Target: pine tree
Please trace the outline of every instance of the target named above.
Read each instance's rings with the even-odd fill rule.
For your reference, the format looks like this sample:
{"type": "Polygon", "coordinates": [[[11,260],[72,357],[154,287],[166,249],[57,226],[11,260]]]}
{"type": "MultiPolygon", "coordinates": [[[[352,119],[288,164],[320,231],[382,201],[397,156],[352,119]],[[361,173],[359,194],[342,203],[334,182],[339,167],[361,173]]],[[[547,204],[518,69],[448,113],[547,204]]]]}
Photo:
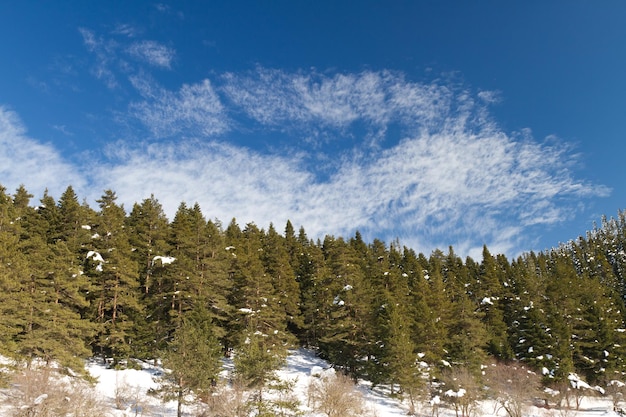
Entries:
{"type": "Polygon", "coordinates": [[[196,306],[193,310],[184,316],[180,327],[175,331],[174,336],[168,343],[166,348],[162,353],[163,367],[168,370],[159,378],[160,386],[157,392],[166,401],[173,400],[177,401],[177,416],[182,417],[182,407],[189,393],[201,398],[208,396],[218,376],[221,366],[221,348],[213,331],[210,316],[207,310],[196,306]]]}
{"type": "Polygon", "coordinates": [[[159,257],[166,257],[170,251],[170,246],[167,242],[169,231],[169,226],[168,221],[162,206],[152,194],[151,197],[143,200],[141,204],[135,204],[128,218],[128,223],[130,235],[130,242],[133,248],[133,256],[140,268],[141,284],[143,294],[149,294],[153,289],[155,279],[153,276],[155,267],[158,263],[159,257]]]}
{"type": "Polygon", "coordinates": [[[320,283],[322,288],[318,295],[323,301],[321,308],[324,315],[319,342],[321,354],[336,365],[345,368],[346,372],[355,378],[364,373],[366,365],[362,359],[368,357],[369,349],[372,342],[370,325],[371,315],[371,292],[364,278],[358,253],[352,245],[347,244],[341,239],[336,239],[326,236],[323,247],[329,275],[320,283]]]}
{"type": "Polygon", "coordinates": [[[17,343],[17,338],[26,323],[24,311],[29,302],[27,293],[21,290],[21,278],[28,275],[28,264],[26,256],[19,249],[19,243],[21,232],[21,210],[13,204],[13,200],[4,187],[0,185],[0,352],[11,357],[16,357],[17,343]]]}
{"type": "Polygon", "coordinates": [[[283,355],[286,346],[292,342],[292,337],[287,331],[287,318],[283,307],[280,302],[282,298],[277,292],[272,282],[272,278],[266,271],[261,258],[264,252],[262,242],[264,233],[255,225],[250,222],[243,231],[239,240],[230,242],[233,254],[231,270],[233,284],[229,302],[238,310],[236,321],[231,329],[239,334],[239,345],[243,338],[249,338],[251,334],[259,334],[268,340],[268,344],[277,355],[283,355]]]}
{"type": "Polygon", "coordinates": [[[550,347],[552,342],[544,309],[545,283],[537,263],[537,258],[534,252],[520,257],[511,264],[511,283],[512,293],[509,343],[513,350],[516,358],[528,364],[535,369],[542,370],[545,366],[545,370],[554,369],[550,347]]]}
{"type": "Polygon", "coordinates": [[[303,326],[298,303],[300,296],[298,283],[290,262],[289,255],[285,246],[285,239],[279,235],[271,224],[267,233],[263,238],[263,244],[261,253],[261,257],[265,270],[271,281],[276,295],[278,304],[280,304],[284,314],[288,329],[296,332],[303,326]]]}
{"type": "Polygon", "coordinates": [[[28,273],[22,275],[20,282],[21,291],[29,297],[24,310],[24,324],[20,333],[17,337],[18,352],[29,361],[41,359],[47,362],[54,360],[63,366],[70,367],[79,372],[83,369],[82,360],[90,354],[87,344],[93,332],[93,327],[89,321],[83,319],[81,314],[88,306],[86,295],[89,289],[89,285],[77,264],[77,255],[69,248],[67,239],[63,232],[63,221],[52,197],[46,194],[38,211],[23,205],[26,195],[22,192],[18,202],[18,208],[21,212],[23,230],[19,248],[28,260],[28,273]]]}
{"type": "Polygon", "coordinates": [[[169,320],[167,310],[162,306],[168,302],[163,299],[164,295],[163,284],[170,265],[176,259],[170,256],[171,248],[167,240],[170,232],[168,220],[159,201],[152,194],[149,198],[145,199],[139,204],[135,203],[126,221],[129,234],[129,242],[132,248],[131,255],[138,268],[140,291],[139,300],[147,314],[137,315],[133,319],[134,325],[135,340],[133,344],[133,355],[139,358],[153,358],[155,353],[163,349],[168,336],[168,329],[167,324],[169,320]]]}
{"type": "Polygon", "coordinates": [[[480,321],[480,317],[475,310],[474,305],[466,295],[461,295],[452,303],[452,319],[448,328],[448,339],[445,345],[449,362],[461,364],[466,367],[476,371],[485,359],[485,341],[487,338],[487,333],[484,326],[480,321]]]}
{"type": "Polygon", "coordinates": [[[420,391],[423,388],[424,382],[422,375],[423,371],[420,367],[416,350],[416,346],[411,337],[411,322],[406,319],[409,317],[407,304],[399,303],[390,304],[387,309],[389,315],[388,328],[388,336],[385,342],[385,353],[384,362],[387,366],[391,384],[398,384],[402,393],[406,396],[409,402],[409,414],[414,415],[420,391]]]}
{"type": "Polygon", "coordinates": [[[207,296],[208,297],[207,304],[212,315],[212,319],[216,325],[216,333],[222,340],[226,335],[227,331],[226,328],[228,323],[235,313],[234,308],[228,302],[228,297],[231,289],[230,270],[232,255],[227,248],[224,233],[218,221],[208,221],[205,230],[206,239],[205,246],[204,267],[206,276],[207,296]]]}
{"type": "Polygon", "coordinates": [[[512,355],[511,349],[509,347],[507,333],[507,327],[504,321],[504,305],[505,299],[504,288],[502,284],[504,280],[504,272],[501,266],[491,254],[485,245],[483,248],[483,259],[478,278],[479,284],[478,284],[474,295],[479,304],[479,311],[483,314],[482,321],[485,326],[488,336],[487,345],[487,352],[499,359],[510,359],[512,355]]]}
{"type": "Polygon", "coordinates": [[[95,351],[105,357],[112,357],[116,363],[123,359],[127,359],[131,353],[134,336],[134,318],[141,314],[142,307],[139,301],[140,290],[137,264],[133,259],[129,238],[125,224],[125,212],[123,207],[116,204],[117,197],[113,191],[107,190],[98,201],[100,210],[96,219],[95,230],[99,237],[93,241],[94,247],[92,251],[88,252],[85,261],[85,271],[93,282],[94,286],[91,296],[92,312],[95,321],[98,325],[98,331],[94,344],[95,351]]]}
{"type": "Polygon", "coordinates": [[[446,293],[446,289],[443,279],[441,261],[436,257],[431,257],[430,262],[421,255],[419,260],[413,252],[405,250],[404,268],[412,275],[412,289],[413,305],[415,310],[413,339],[417,346],[418,352],[422,354],[425,361],[432,364],[441,362],[445,357],[445,345],[447,340],[448,328],[451,320],[452,308],[451,302],[446,293]]]}
{"type": "Polygon", "coordinates": [[[448,333],[444,345],[447,361],[476,371],[485,357],[485,342],[487,338],[487,333],[481,320],[484,315],[476,309],[476,305],[471,299],[466,289],[470,281],[468,270],[450,248],[449,255],[445,257],[435,252],[431,258],[431,262],[437,262],[438,257],[445,259],[444,267],[445,275],[445,292],[450,303],[448,321],[442,324],[448,333]]]}
{"type": "Polygon", "coordinates": [[[303,345],[307,347],[318,346],[319,338],[322,334],[321,329],[324,324],[325,317],[324,312],[324,295],[328,291],[323,285],[323,278],[329,275],[321,248],[317,245],[313,244],[309,241],[303,228],[301,228],[298,237],[297,243],[301,248],[295,260],[295,271],[296,279],[299,285],[299,302],[302,320],[302,330],[297,335],[303,345]]]}
{"type": "Polygon", "coordinates": [[[269,382],[276,379],[275,372],[283,365],[286,355],[286,351],[277,349],[268,336],[257,331],[253,331],[252,324],[246,332],[246,338],[237,350],[234,358],[235,374],[238,380],[243,383],[246,387],[256,390],[257,403],[260,409],[264,401],[263,396],[264,390],[269,382]]]}
{"type": "MultiPolygon", "coordinates": [[[[367,374],[372,383],[376,384],[390,381],[390,365],[387,360],[390,356],[389,350],[395,341],[391,340],[392,336],[392,318],[401,319],[392,315],[392,311],[399,305],[406,306],[410,304],[408,281],[402,274],[399,266],[401,257],[392,250],[388,250],[382,241],[375,239],[366,251],[366,260],[362,266],[365,279],[372,294],[368,327],[372,329],[368,335],[369,341],[367,349],[367,374]]],[[[412,310],[405,308],[402,315],[403,327],[407,329],[412,329],[414,324],[412,310]]],[[[406,336],[410,339],[411,335],[409,331],[406,336]]]]}
{"type": "Polygon", "coordinates": [[[553,359],[554,363],[549,369],[555,382],[565,381],[570,373],[575,371],[572,339],[574,323],[579,315],[578,311],[579,293],[581,289],[581,282],[570,259],[561,250],[554,250],[547,259],[545,272],[547,277],[546,294],[546,301],[544,311],[546,315],[547,325],[550,330],[551,341],[549,353],[553,359]]]}

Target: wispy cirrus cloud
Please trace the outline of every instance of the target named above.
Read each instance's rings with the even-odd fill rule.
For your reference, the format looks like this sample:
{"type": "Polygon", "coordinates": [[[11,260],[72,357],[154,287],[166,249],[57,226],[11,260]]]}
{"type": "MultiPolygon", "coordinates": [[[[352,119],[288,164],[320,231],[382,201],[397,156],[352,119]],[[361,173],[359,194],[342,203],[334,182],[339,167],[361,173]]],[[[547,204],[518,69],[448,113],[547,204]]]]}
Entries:
{"type": "Polygon", "coordinates": [[[477,133],[473,131],[444,130],[434,135],[426,134],[404,140],[398,145],[383,152],[378,158],[343,169],[335,178],[337,187],[360,190],[361,200],[347,203],[363,209],[361,227],[390,237],[399,236],[411,240],[414,246],[445,247],[452,243],[457,247],[462,241],[466,250],[479,254],[483,242],[504,252],[510,252],[519,241],[527,239],[521,233],[532,226],[556,224],[572,217],[579,199],[609,195],[610,189],[574,178],[572,170],[575,160],[565,147],[542,144],[528,140],[518,140],[500,131],[489,128],[477,133]]]}
{"type": "Polygon", "coordinates": [[[134,58],[147,63],[153,66],[167,69],[171,69],[171,64],[175,56],[175,50],[155,41],[149,40],[144,40],[142,41],[134,42],[127,48],[127,52],[134,58]]]}
{"type": "Polygon", "coordinates": [[[274,215],[277,221],[289,218],[293,213],[293,208],[308,203],[299,199],[307,195],[297,192],[310,186],[311,180],[309,173],[298,168],[298,161],[279,155],[262,155],[251,150],[217,142],[202,142],[190,140],[168,143],[154,143],[135,147],[113,146],[110,162],[99,166],[93,171],[94,181],[102,186],[112,186],[124,201],[129,204],[154,193],[171,217],[182,201],[192,204],[198,201],[208,218],[217,218],[226,222],[235,217],[244,222],[268,223],[274,215]]]}
{"type": "Polygon", "coordinates": [[[359,121],[375,129],[382,134],[391,122],[400,122],[410,125],[418,124],[424,127],[431,127],[443,121],[450,108],[451,93],[447,87],[431,84],[407,83],[403,74],[389,71],[366,71],[359,73],[326,75],[315,72],[290,73],[279,70],[257,67],[256,71],[245,74],[224,73],[221,89],[228,98],[251,118],[261,124],[282,129],[287,127],[318,126],[344,129],[359,121]]]}
{"type": "Polygon", "coordinates": [[[121,86],[120,79],[126,78],[130,74],[139,73],[142,64],[163,69],[170,69],[177,52],[172,48],[153,40],[136,40],[132,42],[124,38],[134,38],[139,34],[139,30],[129,25],[119,25],[110,33],[119,37],[114,39],[98,35],[92,30],[87,28],[79,28],[86,49],[94,55],[95,61],[91,68],[91,73],[98,79],[103,81],[110,90],[121,86]],[[128,62],[123,59],[124,56],[133,58],[135,63],[139,68],[132,68],[128,62]],[[121,40],[119,36],[123,36],[121,40]]]}
{"type": "MultiPolygon", "coordinates": [[[[75,166],[90,181],[89,198],[94,201],[102,189],[113,188],[127,206],[154,193],[171,217],[181,201],[198,202],[206,216],[228,222],[233,216],[243,223],[274,224],[280,227],[288,220],[305,227],[310,236],[321,237],[325,234],[351,235],[358,228],[368,239],[379,238],[388,241],[398,237],[409,246],[424,252],[453,245],[459,253],[479,256],[482,245],[487,244],[493,252],[520,253],[538,234],[536,228],[558,223],[573,216],[582,199],[606,196],[611,190],[576,177],[577,160],[573,150],[561,143],[535,140],[529,131],[506,132],[493,121],[485,104],[493,102],[498,94],[485,92],[476,93],[440,82],[422,83],[407,81],[404,74],[391,71],[367,71],[339,74],[298,71],[294,73],[257,67],[253,72],[227,74],[183,86],[173,91],[163,88],[147,73],[136,73],[128,79],[141,98],[130,103],[127,111],[150,131],[151,139],[139,145],[121,142],[111,145],[107,160],[91,161],[89,167],[75,166]],[[322,131],[334,138],[349,136],[356,139],[347,146],[315,146],[315,152],[327,159],[327,175],[319,176],[319,167],[309,161],[312,150],[296,136],[288,154],[283,148],[270,146],[253,150],[234,145],[234,135],[254,135],[260,130],[290,132],[322,131]],[[242,113],[254,122],[239,130],[230,117],[242,113]],[[370,130],[378,143],[365,139],[370,130]],[[395,139],[379,145],[394,134],[395,139]]],[[[72,171],[61,165],[69,179],[72,171]]],[[[44,152],[33,157],[44,159],[44,152]]]]}
{"type": "Polygon", "coordinates": [[[80,176],[72,164],[64,160],[59,153],[52,145],[42,143],[28,136],[25,127],[15,112],[0,105],[0,184],[7,188],[7,192],[11,193],[20,185],[25,185],[29,191],[39,197],[43,195],[44,190],[48,189],[52,194],[59,195],[69,184],[77,188],[82,188],[87,181],[80,176]]]}
{"type": "Polygon", "coordinates": [[[79,31],[82,36],[85,47],[96,56],[96,61],[91,69],[91,73],[98,79],[104,82],[108,88],[112,89],[118,86],[117,78],[112,67],[116,59],[116,52],[118,45],[115,41],[97,36],[93,31],[86,28],[79,28],[79,31]]]}
{"type": "Polygon", "coordinates": [[[117,35],[122,35],[131,38],[137,37],[142,31],[138,28],[135,26],[128,24],[117,24],[111,32],[112,34],[117,35]]]}
{"type": "Polygon", "coordinates": [[[142,122],[156,138],[160,138],[180,134],[188,134],[208,137],[220,134],[228,130],[229,124],[225,109],[221,102],[210,81],[206,79],[199,84],[184,85],[176,92],[169,91],[161,87],[148,77],[132,76],[131,81],[144,100],[130,103],[129,108],[130,114],[142,122]]]}
{"type": "Polygon", "coordinates": [[[346,159],[328,180],[322,181],[298,158],[287,155],[262,153],[223,143],[186,141],[168,144],[147,144],[137,148],[116,147],[118,154],[109,164],[94,171],[101,188],[113,187],[128,204],[155,193],[171,217],[181,201],[198,202],[207,216],[227,222],[234,216],[242,223],[255,222],[265,227],[271,222],[280,227],[289,219],[296,225],[304,225],[310,236],[321,237],[325,234],[351,235],[358,229],[369,239],[376,237],[388,241],[398,237],[410,247],[427,252],[437,247],[444,248],[452,244],[459,253],[479,256],[483,244],[488,244],[494,253],[518,253],[526,248],[533,236],[527,232],[532,226],[554,224],[571,216],[579,199],[607,195],[608,189],[574,178],[571,168],[571,155],[560,147],[517,139],[491,128],[480,132],[442,131],[435,135],[425,133],[406,140],[374,157],[346,159]]]}

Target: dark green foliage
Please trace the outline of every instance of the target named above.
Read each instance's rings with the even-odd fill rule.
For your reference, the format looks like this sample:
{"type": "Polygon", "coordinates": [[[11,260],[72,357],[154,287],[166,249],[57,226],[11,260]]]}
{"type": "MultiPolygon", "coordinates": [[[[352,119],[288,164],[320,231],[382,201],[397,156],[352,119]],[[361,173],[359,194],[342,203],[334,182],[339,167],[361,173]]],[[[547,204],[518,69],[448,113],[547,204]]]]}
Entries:
{"type": "Polygon", "coordinates": [[[274,372],[283,364],[286,354],[286,350],[278,348],[266,335],[256,332],[247,332],[245,339],[237,350],[234,360],[235,370],[236,374],[246,386],[262,390],[266,383],[271,379],[274,372]]]}
{"type": "Polygon", "coordinates": [[[134,338],[133,318],[142,313],[143,308],[139,300],[140,289],[137,263],[133,260],[129,237],[125,224],[125,213],[123,207],[116,204],[116,194],[108,189],[98,202],[100,206],[95,228],[98,238],[93,240],[93,250],[88,252],[85,262],[85,273],[91,278],[93,285],[90,295],[92,318],[97,325],[97,334],[93,344],[94,351],[104,357],[111,357],[116,362],[122,359],[128,359],[132,351],[131,345],[134,338]]]}
{"type": "MultiPolygon", "coordinates": [[[[117,202],[115,192],[107,190],[98,202],[98,212],[79,202],[71,185],[57,201],[45,191],[38,208],[30,206],[32,196],[21,186],[12,197],[0,185],[0,349],[3,354],[25,360],[41,359],[80,369],[81,360],[96,352],[119,363],[130,357],[152,358],[162,351],[177,368],[174,352],[193,351],[191,336],[209,339],[211,364],[219,351],[235,351],[239,376],[262,393],[267,379],[296,342],[314,349],[352,377],[367,377],[376,384],[391,384],[411,399],[420,387],[418,359],[441,371],[449,364],[474,372],[489,356],[501,360],[518,359],[543,374],[544,383],[560,383],[575,371],[592,383],[609,380],[625,371],[626,341],[626,215],[622,211],[582,237],[550,251],[526,254],[512,261],[483,247],[482,260],[462,259],[450,247],[447,253],[437,250],[427,256],[393,242],[389,247],[379,239],[367,244],[359,232],[347,240],[330,236],[314,241],[287,221],[283,236],[270,224],[266,231],[249,222],[242,230],[234,218],[224,230],[218,221],[207,221],[198,205],[181,205],[170,223],[154,195],[134,206],[129,216],[117,202]]],[[[195,393],[206,393],[198,384],[183,384],[195,393]]]]}
{"type": "Polygon", "coordinates": [[[27,292],[22,291],[22,277],[28,276],[28,259],[18,248],[21,232],[21,222],[18,218],[20,210],[14,206],[11,196],[6,193],[6,189],[0,185],[0,348],[5,355],[15,355],[18,334],[21,332],[26,322],[23,312],[24,307],[29,304],[29,296],[27,292]]]}
{"type": "Polygon", "coordinates": [[[324,310],[319,308],[323,301],[323,295],[327,293],[327,289],[323,285],[323,279],[328,274],[326,270],[326,264],[323,253],[320,247],[309,242],[303,229],[301,229],[299,235],[296,248],[296,255],[294,255],[293,266],[297,281],[299,285],[299,305],[301,313],[302,328],[298,331],[297,335],[302,345],[306,347],[316,347],[322,334],[321,330],[324,323],[325,315],[324,310]]]}
{"type": "Polygon", "coordinates": [[[386,365],[387,382],[391,382],[393,388],[394,384],[398,385],[402,394],[407,398],[410,407],[409,414],[414,414],[417,401],[420,395],[421,390],[425,384],[422,374],[424,371],[420,366],[420,361],[415,350],[416,346],[411,337],[411,333],[410,320],[406,320],[408,309],[408,305],[401,303],[393,303],[388,306],[387,337],[385,341],[385,350],[384,361],[386,365]]]}
{"type": "Polygon", "coordinates": [[[328,268],[327,275],[320,283],[321,289],[318,294],[320,301],[319,308],[323,314],[320,329],[319,346],[321,354],[332,362],[344,367],[347,373],[355,377],[364,374],[366,365],[364,358],[369,358],[372,341],[371,315],[375,313],[372,308],[372,291],[370,291],[370,283],[365,280],[364,272],[360,265],[359,253],[354,244],[347,244],[341,239],[327,237],[324,242],[323,249],[326,262],[328,268]]]}
{"type": "Polygon", "coordinates": [[[188,394],[192,394],[197,398],[206,398],[215,383],[221,367],[221,349],[212,329],[211,321],[207,310],[199,307],[185,315],[181,322],[181,326],[177,328],[172,339],[167,343],[166,348],[161,354],[163,365],[168,371],[158,378],[160,386],[156,393],[161,395],[164,401],[176,400],[178,404],[178,416],[182,416],[182,407],[188,394]]]}
{"type": "Polygon", "coordinates": [[[262,240],[262,249],[260,257],[264,265],[265,271],[271,282],[279,305],[285,317],[284,318],[288,328],[296,331],[302,327],[302,322],[298,303],[299,297],[299,288],[294,271],[291,265],[290,259],[290,255],[287,249],[285,238],[279,235],[270,223],[269,230],[262,240]]]}

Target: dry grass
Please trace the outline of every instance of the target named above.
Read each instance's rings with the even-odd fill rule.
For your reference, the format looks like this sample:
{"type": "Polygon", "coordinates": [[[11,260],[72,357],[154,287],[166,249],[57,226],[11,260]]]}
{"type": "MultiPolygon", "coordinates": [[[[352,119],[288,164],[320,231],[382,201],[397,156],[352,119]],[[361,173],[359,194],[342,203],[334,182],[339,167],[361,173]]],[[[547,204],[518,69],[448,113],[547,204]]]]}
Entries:
{"type": "Polygon", "coordinates": [[[139,417],[152,415],[150,413],[150,407],[147,401],[147,393],[140,387],[135,385],[131,385],[127,380],[116,375],[116,383],[114,392],[115,406],[118,410],[129,410],[133,416],[139,417]]]}
{"type": "Polygon", "coordinates": [[[442,380],[444,384],[444,391],[441,399],[453,406],[457,417],[469,417],[474,414],[477,403],[483,393],[481,384],[475,374],[467,368],[463,367],[456,367],[446,371],[442,375],[442,380]]]}
{"type": "Polygon", "coordinates": [[[7,416],[14,417],[105,417],[109,416],[105,406],[95,394],[91,386],[81,378],[61,376],[55,370],[47,367],[32,369],[18,369],[11,378],[11,387],[7,392],[4,402],[8,407],[7,416]]]}
{"type": "Polygon", "coordinates": [[[212,395],[208,396],[206,400],[207,415],[218,417],[249,417],[249,403],[251,395],[242,384],[236,383],[230,386],[224,383],[218,385],[215,389],[212,395]]]}
{"type": "Polygon", "coordinates": [[[490,389],[490,393],[493,398],[506,413],[510,417],[523,417],[532,400],[539,395],[540,382],[540,376],[520,364],[511,364],[495,363],[486,368],[486,382],[490,389]]]}
{"type": "Polygon", "coordinates": [[[353,417],[372,416],[373,412],[366,407],[362,394],[357,390],[352,379],[342,374],[325,374],[317,379],[311,380],[308,389],[308,406],[318,413],[322,413],[328,417],[353,417]]]}

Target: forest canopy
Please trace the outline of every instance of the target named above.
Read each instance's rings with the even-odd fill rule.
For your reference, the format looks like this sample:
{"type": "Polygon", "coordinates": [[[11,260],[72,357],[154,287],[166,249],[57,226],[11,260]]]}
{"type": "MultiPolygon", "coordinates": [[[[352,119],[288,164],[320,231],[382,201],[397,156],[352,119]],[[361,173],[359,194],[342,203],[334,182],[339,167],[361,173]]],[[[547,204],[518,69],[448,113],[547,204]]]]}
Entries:
{"type": "Polygon", "coordinates": [[[95,355],[119,366],[131,358],[152,359],[159,357],[176,366],[182,354],[201,354],[208,366],[190,370],[171,381],[177,394],[189,389],[201,391],[218,371],[217,362],[221,356],[237,350],[238,375],[247,386],[259,388],[291,347],[307,346],[354,378],[366,377],[375,384],[390,383],[408,388],[414,384],[422,362],[441,370],[456,367],[477,370],[489,359],[521,361],[542,375],[545,384],[559,383],[575,371],[592,383],[618,379],[625,370],[626,330],[625,317],[626,215],[621,212],[568,243],[540,253],[529,252],[513,260],[484,248],[481,261],[457,256],[452,247],[426,255],[394,242],[364,241],[358,231],[353,237],[326,236],[315,241],[288,222],[280,232],[271,224],[266,231],[252,223],[240,226],[234,218],[225,226],[216,220],[208,220],[199,206],[181,203],[171,222],[154,196],[134,204],[129,213],[117,203],[115,191],[106,190],[94,209],[81,202],[70,185],[57,200],[46,192],[36,206],[24,186],[10,194],[0,186],[0,354],[23,361],[55,362],[75,370],[83,368],[84,360],[95,355]]]}

